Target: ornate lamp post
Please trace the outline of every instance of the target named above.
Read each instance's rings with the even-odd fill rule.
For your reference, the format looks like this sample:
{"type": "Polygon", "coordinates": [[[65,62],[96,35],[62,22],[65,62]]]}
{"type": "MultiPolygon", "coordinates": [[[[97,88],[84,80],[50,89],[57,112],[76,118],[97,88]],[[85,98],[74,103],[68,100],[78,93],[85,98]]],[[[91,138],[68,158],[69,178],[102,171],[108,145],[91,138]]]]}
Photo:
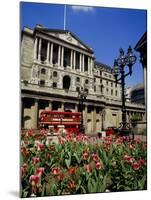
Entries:
{"type": "Polygon", "coordinates": [[[129,46],[128,50],[126,55],[124,55],[124,52],[122,48],[120,48],[120,54],[119,58],[115,59],[114,61],[113,74],[115,78],[117,84],[120,81],[122,88],[122,122],[120,128],[120,134],[123,135],[129,135],[130,132],[128,124],[126,121],[126,116],[125,99],[125,79],[128,75],[132,75],[132,66],[135,64],[136,60],[136,56],[133,54],[131,46],[129,46]],[[128,66],[129,70],[129,72],[127,73],[125,73],[125,66],[128,66]],[[120,75],[121,75],[119,79],[118,76],[120,75]]]}
{"type": "Polygon", "coordinates": [[[81,118],[81,124],[79,128],[79,132],[81,133],[85,133],[85,128],[83,122],[83,113],[84,101],[85,101],[88,94],[88,91],[86,90],[82,87],[81,88],[78,92],[79,106],[80,112],[82,113],[81,118]]]}

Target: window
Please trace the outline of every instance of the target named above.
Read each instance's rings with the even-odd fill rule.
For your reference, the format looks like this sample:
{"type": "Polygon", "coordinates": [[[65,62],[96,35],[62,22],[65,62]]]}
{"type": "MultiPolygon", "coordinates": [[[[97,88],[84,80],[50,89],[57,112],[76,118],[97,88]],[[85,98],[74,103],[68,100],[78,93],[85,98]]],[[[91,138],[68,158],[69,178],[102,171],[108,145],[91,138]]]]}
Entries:
{"type": "Polygon", "coordinates": [[[108,85],[108,81],[106,81],[106,85],[108,85]]]}
{"type": "Polygon", "coordinates": [[[96,86],[94,86],[94,92],[96,92],[96,86]]]}
{"type": "Polygon", "coordinates": [[[102,71],[100,71],[100,76],[102,76],[102,71]]]}
{"type": "Polygon", "coordinates": [[[113,87],[113,82],[111,82],[111,87],[113,87]]]}
{"type": "Polygon", "coordinates": [[[43,87],[44,85],[45,87],[45,81],[44,80],[40,80],[39,85],[43,87]]]}
{"type": "Polygon", "coordinates": [[[53,73],[53,77],[57,77],[57,72],[55,70],[53,73]]]}
{"type": "Polygon", "coordinates": [[[116,97],[118,93],[116,89],[115,93],[116,97]]]}
{"type": "Polygon", "coordinates": [[[88,79],[86,79],[85,82],[85,84],[88,84],[88,79]]]}
{"type": "Polygon", "coordinates": [[[46,74],[46,71],[43,67],[41,70],[41,74],[46,74]]]}
{"type": "Polygon", "coordinates": [[[80,82],[80,78],[78,76],[76,79],[77,82],[80,82]]]}
{"type": "Polygon", "coordinates": [[[111,89],[111,95],[113,95],[113,89],[111,89]]]}
{"type": "Polygon", "coordinates": [[[100,83],[102,83],[102,79],[100,79],[100,83]]]}
{"type": "Polygon", "coordinates": [[[86,88],[84,90],[88,95],[88,89],[86,88]]]}
{"type": "Polygon", "coordinates": [[[55,82],[53,82],[53,86],[52,84],[53,88],[57,88],[57,83],[55,82]]]}
{"type": "Polygon", "coordinates": [[[107,87],[106,90],[107,94],[109,90],[108,89],[107,87]]]}
{"type": "Polygon", "coordinates": [[[94,82],[96,82],[96,78],[94,78],[94,82]]]}
{"type": "Polygon", "coordinates": [[[79,92],[80,90],[79,86],[78,88],[77,86],[76,91],[79,92]]]}

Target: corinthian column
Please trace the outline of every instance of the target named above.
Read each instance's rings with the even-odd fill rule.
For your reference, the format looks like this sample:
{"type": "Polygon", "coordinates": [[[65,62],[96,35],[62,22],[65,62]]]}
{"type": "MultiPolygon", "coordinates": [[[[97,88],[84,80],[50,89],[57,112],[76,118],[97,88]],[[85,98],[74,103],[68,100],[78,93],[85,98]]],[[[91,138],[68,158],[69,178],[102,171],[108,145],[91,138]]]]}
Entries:
{"type": "Polygon", "coordinates": [[[72,68],[73,60],[73,50],[71,50],[70,63],[71,68],[72,68]]]}
{"type": "Polygon", "coordinates": [[[50,56],[50,64],[52,64],[53,56],[53,43],[51,41],[51,45],[50,56]]]}
{"type": "Polygon", "coordinates": [[[37,44],[38,38],[35,38],[34,49],[34,61],[37,60],[37,44]]]}
{"type": "Polygon", "coordinates": [[[61,66],[63,66],[64,56],[64,47],[62,47],[61,60],[61,66]]]}
{"type": "Polygon", "coordinates": [[[38,53],[38,61],[42,60],[41,59],[41,46],[42,40],[43,39],[39,38],[39,42],[38,53]]]}
{"type": "Polygon", "coordinates": [[[76,61],[76,52],[74,50],[74,56],[73,60],[74,58],[73,64],[73,68],[75,71],[76,61]]]}
{"type": "Polygon", "coordinates": [[[80,73],[82,70],[82,55],[80,53],[80,73]]]}
{"type": "Polygon", "coordinates": [[[59,44],[58,53],[58,66],[60,66],[60,60],[61,50],[61,46],[59,44]]]}
{"type": "Polygon", "coordinates": [[[49,63],[49,56],[50,52],[49,54],[50,50],[50,42],[48,40],[47,47],[47,58],[46,62],[49,63]]]}

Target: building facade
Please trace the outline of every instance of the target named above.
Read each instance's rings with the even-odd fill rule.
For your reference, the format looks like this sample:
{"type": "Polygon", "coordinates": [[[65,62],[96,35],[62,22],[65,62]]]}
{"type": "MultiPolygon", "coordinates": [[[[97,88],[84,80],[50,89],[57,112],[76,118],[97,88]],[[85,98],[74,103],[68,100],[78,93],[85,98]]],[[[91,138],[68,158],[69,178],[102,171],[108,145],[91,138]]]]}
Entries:
{"type": "MultiPolygon", "coordinates": [[[[118,127],[121,121],[121,85],[116,83],[110,67],[95,60],[94,53],[92,49],[85,44],[76,36],[68,30],[57,30],[44,28],[40,25],[37,25],[34,30],[24,27],[22,32],[21,43],[21,120],[21,128],[37,128],[39,116],[42,110],[73,111],[79,111],[79,104],[78,93],[81,89],[82,86],[87,93],[87,97],[84,103],[84,109],[83,113],[84,123],[86,129],[86,133],[89,134],[95,133],[99,130],[106,128],[109,126],[114,126],[118,127]]],[[[128,103],[127,104],[127,116],[129,120],[131,115],[138,113],[142,116],[144,115],[144,106],[128,103]]]]}

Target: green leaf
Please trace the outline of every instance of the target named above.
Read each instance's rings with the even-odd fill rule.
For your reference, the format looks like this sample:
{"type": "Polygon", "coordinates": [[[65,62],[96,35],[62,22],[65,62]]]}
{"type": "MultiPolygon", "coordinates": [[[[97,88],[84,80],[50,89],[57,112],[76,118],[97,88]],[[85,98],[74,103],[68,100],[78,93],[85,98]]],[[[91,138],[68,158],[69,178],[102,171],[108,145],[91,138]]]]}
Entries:
{"type": "Polygon", "coordinates": [[[25,198],[27,197],[28,193],[27,191],[23,191],[22,193],[22,197],[25,198]]]}
{"type": "Polygon", "coordinates": [[[65,159],[65,163],[68,169],[71,163],[71,152],[68,152],[67,155],[68,155],[68,159],[65,159]]]}
{"type": "Polygon", "coordinates": [[[42,191],[41,196],[45,196],[45,188],[46,188],[45,184],[43,184],[42,189],[42,191]]]}
{"type": "Polygon", "coordinates": [[[78,163],[79,165],[81,161],[81,160],[80,156],[76,153],[74,153],[74,155],[78,163]]]}
{"type": "Polygon", "coordinates": [[[145,189],[146,181],[146,173],[140,181],[138,181],[138,189],[141,190],[145,189]]]}
{"type": "Polygon", "coordinates": [[[97,192],[97,186],[98,182],[95,180],[91,178],[89,178],[88,183],[88,191],[89,193],[93,193],[97,192]]]}

